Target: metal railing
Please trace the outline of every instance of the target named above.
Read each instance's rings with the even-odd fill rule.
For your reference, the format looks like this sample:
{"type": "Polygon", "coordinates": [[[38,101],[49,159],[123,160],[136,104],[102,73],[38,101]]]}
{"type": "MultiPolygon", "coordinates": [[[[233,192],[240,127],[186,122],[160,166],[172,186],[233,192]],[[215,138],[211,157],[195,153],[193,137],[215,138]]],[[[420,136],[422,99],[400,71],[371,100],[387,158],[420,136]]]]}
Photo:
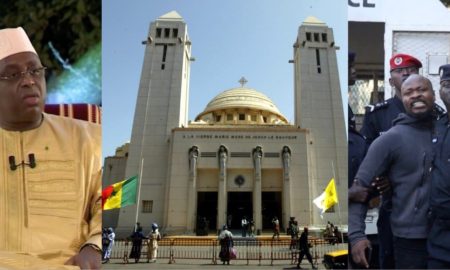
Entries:
{"type": "MultiPolygon", "coordinates": [[[[281,260],[288,261],[292,264],[296,264],[298,254],[297,243],[294,243],[294,248],[292,248],[290,239],[273,240],[269,239],[245,238],[239,238],[233,240],[237,255],[235,260],[239,260],[246,261],[247,265],[252,261],[258,261],[258,265],[262,265],[262,261],[266,261],[273,265],[273,262],[281,260]]],[[[164,238],[158,242],[158,260],[167,259],[169,264],[175,263],[179,259],[183,259],[202,260],[209,261],[213,264],[217,264],[219,257],[220,245],[217,239],[164,238]]],[[[322,261],[324,254],[333,251],[343,249],[347,249],[347,243],[330,244],[329,240],[316,238],[310,238],[309,241],[311,247],[310,250],[315,266],[322,261]]],[[[130,259],[129,256],[131,251],[132,245],[131,241],[125,240],[117,240],[114,244],[111,254],[111,259],[121,259],[125,263],[129,263],[130,259]]],[[[147,241],[143,240],[140,259],[142,261],[149,260],[147,241]]]]}

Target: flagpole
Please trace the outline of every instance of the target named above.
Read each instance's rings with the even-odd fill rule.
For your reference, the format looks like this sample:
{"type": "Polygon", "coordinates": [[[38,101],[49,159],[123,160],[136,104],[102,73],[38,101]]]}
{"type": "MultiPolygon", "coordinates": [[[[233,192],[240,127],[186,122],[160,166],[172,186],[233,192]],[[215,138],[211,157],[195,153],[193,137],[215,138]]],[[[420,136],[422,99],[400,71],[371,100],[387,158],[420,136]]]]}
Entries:
{"type": "MultiPolygon", "coordinates": [[[[338,196],[337,187],[336,189],[336,196],[338,200],[337,199],[338,211],[338,217],[339,221],[338,221],[340,225],[341,229],[341,233],[342,243],[344,243],[343,232],[342,234],[342,229],[341,214],[340,204],[339,201],[340,201],[338,196]]],[[[333,174],[333,179],[335,179],[335,182],[338,183],[335,172],[334,164],[333,159],[331,162],[333,174]]]]}
{"type": "MultiPolygon", "coordinates": [[[[140,201],[141,182],[143,171],[144,158],[142,158],[141,163],[140,172],[138,176],[138,192],[136,206],[137,204],[136,209],[135,224],[137,224],[138,220],[139,211],[140,201]]],[[[135,226],[135,231],[137,230],[137,226],[135,226]]]]}
{"type": "MultiPolygon", "coordinates": [[[[143,174],[144,160],[143,155],[144,151],[145,133],[146,135],[147,119],[148,111],[149,107],[150,91],[152,83],[152,73],[150,68],[149,81],[146,102],[145,112],[143,125],[142,134],[140,154],[141,160],[140,172],[138,176],[139,185],[138,188],[138,196],[136,205],[135,228],[135,232],[137,229],[136,223],[138,222],[139,209],[140,203],[141,184],[143,179],[143,174]]],[[[139,86],[139,90],[140,92],[140,88],[139,86]]]]}

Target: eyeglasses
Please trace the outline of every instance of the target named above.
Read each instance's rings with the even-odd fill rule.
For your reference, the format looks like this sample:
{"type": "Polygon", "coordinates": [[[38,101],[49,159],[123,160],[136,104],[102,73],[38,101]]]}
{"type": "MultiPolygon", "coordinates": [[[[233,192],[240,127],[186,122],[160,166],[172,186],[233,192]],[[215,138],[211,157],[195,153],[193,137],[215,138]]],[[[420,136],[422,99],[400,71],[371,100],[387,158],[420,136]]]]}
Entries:
{"type": "Polygon", "coordinates": [[[0,75],[0,80],[11,81],[17,81],[23,78],[27,74],[28,74],[34,78],[39,79],[40,79],[44,76],[46,68],[48,67],[38,67],[40,68],[35,68],[21,72],[18,72],[7,75],[0,75]]]}

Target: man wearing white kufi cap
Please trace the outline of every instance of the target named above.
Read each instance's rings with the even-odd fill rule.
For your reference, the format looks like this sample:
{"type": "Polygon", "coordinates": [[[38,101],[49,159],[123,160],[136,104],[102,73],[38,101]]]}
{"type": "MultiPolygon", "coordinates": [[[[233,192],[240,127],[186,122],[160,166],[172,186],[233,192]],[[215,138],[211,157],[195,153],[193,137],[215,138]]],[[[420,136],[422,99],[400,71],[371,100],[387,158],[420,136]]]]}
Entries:
{"type": "Polygon", "coordinates": [[[45,69],[24,30],[20,27],[0,30],[0,269],[83,269],[91,269],[100,268],[101,216],[101,135],[100,126],[84,121],[45,114],[43,110],[46,92],[45,69]]]}

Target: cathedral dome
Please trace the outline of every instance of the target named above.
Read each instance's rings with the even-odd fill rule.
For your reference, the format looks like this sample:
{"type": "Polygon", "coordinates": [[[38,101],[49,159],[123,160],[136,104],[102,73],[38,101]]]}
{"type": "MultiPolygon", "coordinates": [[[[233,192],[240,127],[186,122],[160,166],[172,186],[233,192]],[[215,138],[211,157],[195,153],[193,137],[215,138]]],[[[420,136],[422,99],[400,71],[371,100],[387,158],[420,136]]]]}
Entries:
{"type": "Polygon", "coordinates": [[[270,98],[254,89],[245,87],[240,87],[227,90],[214,97],[207,105],[203,112],[198,115],[195,120],[212,123],[227,123],[246,124],[252,123],[257,124],[287,124],[288,122],[270,98]],[[230,117],[234,114],[233,120],[230,117]]]}

